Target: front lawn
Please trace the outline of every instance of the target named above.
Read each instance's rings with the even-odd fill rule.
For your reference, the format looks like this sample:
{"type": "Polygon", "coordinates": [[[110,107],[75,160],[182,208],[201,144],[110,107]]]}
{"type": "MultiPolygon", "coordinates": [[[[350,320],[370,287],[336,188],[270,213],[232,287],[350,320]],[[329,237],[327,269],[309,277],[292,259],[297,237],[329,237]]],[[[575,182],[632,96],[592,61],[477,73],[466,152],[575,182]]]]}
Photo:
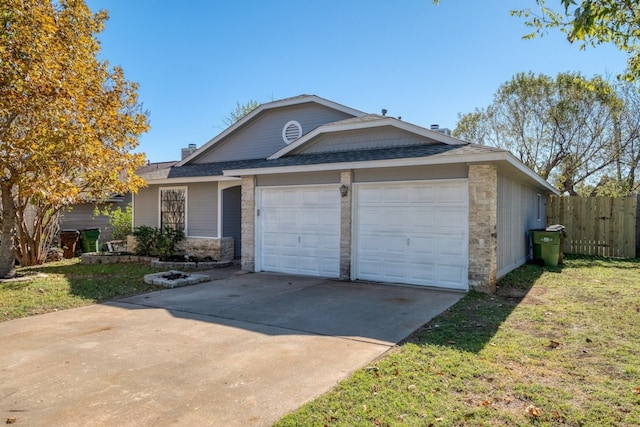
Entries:
{"type": "Polygon", "coordinates": [[[34,277],[29,281],[0,281],[0,321],[2,321],[87,305],[132,295],[158,290],[163,288],[144,284],[143,275],[159,271],[147,265],[133,264],[110,264],[82,265],[77,258],[33,267],[18,269],[20,275],[34,277]]]}
{"type": "Polygon", "coordinates": [[[471,292],[456,305],[419,330],[404,343],[377,362],[356,372],[330,392],[282,419],[277,426],[529,426],[640,426],[640,262],[574,257],[567,257],[563,266],[551,269],[527,264],[501,280],[498,295],[487,295],[471,292]]]}

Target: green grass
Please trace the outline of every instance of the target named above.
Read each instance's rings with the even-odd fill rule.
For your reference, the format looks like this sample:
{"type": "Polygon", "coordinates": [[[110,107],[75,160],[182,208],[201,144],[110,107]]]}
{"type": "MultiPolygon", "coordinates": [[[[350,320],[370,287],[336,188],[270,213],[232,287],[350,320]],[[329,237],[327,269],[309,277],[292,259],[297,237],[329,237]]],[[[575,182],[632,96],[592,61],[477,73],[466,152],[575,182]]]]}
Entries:
{"type": "Polygon", "coordinates": [[[419,330],[405,342],[377,362],[354,373],[330,392],[282,419],[276,426],[601,426],[640,426],[640,260],[627,261],[581,257],[567,257],[563,266],[552,268],[526,265],[502,279],[496,296],[471,292],[456,305],[419,330]]]}
{"type": "Polygon", "coordinates": [[[40,266],[19,269],[18,273],[25,276],[35,276],[29,281],[10,281],[0,282],[0,322],[17,318],[77,307],[161,289],[161,287],[148,285],[143,282],[143,275],[159,271],[146,265],[132,264],[111,264],[83,265],[76,259],[50,263],[40,266]]]}

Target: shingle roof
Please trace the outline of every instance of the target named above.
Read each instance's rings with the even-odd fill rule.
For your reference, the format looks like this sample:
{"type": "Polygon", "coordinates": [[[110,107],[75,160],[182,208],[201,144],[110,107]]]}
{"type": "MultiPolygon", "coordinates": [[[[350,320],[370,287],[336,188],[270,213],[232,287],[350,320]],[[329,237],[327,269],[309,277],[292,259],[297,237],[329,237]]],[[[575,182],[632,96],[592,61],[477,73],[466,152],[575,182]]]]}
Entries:
{"type": "Polygon", "coordinates": [[[460,145],[434,144],[426,144],[424,145],[406,146],[354,151],[309,154],[284,157],[272,160],[260,159],[244,160],[199,164],[189,164],[181,166],[175,166],[160,172],[154,176],[147,175],[143,176],[148,179],[179,178],[185,178],[215,176],[222,176],[224,170],[232,170],[275,167],[311,165],[399,159],[406,158],[484,154],[492,152],[505,152],[501,149],[474,144],[460,145]]]}

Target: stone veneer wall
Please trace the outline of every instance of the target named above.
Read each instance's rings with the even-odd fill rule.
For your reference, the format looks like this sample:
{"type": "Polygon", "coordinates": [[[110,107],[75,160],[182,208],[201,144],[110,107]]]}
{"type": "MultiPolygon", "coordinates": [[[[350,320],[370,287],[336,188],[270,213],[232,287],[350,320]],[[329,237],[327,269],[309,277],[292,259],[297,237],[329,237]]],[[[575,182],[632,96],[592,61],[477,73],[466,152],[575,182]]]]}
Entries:
{"type": "Polygon", "coordinates": [[[245,271],[255,271],[255,216],[256,196],[255,192],[256,182],[255,176],[246,176],[242,177],[241,198],[241,210],[242,222],[241,238],[242,242],[241,253],[241,268],[245,271]]]}
{"type": "Polygon", "coordinates": [[[347,192],[345,196],[341,196],[341,200],[340,241],[340,280],[351,280],[351,261],[352,239],[352,214],[353,192],[352,181],[353,183],[353,172],[350,170],[340,172],[340,186],[347,185],[347,192]]]}
{"type": "MultiPolygon", "coordinates": [[[[214,238],[191,237],[187,237],[177,245],[179,250],[189,255],[201,257],[209,256],[218,261],[231,261],[234,257],[234,240],[232,237],[214,238]]],[[[135,252],[136,240],[134,236],[129,235],[127,238],[127,250],[130,252],[135,252]]]]}
{"type": "Polygon", "coordinates": [[[208,256],[218,261],[231,261],[234,257],[234,239],[231,237],[213,238],[191,237],[186,237],[183,241],[179,242],[177,246],[179,250],[183,251],[185,254],[200,257],[206,257],[208,256]]]}
{"type": "Polygon", "coordinates": [[[497,165],[482,164],[480,165],[470,165],[468,177],[469,187],[469,270],[468,274],[470,288],[478,291],[492,293],[496,290],[497,255],[497,165]]]}

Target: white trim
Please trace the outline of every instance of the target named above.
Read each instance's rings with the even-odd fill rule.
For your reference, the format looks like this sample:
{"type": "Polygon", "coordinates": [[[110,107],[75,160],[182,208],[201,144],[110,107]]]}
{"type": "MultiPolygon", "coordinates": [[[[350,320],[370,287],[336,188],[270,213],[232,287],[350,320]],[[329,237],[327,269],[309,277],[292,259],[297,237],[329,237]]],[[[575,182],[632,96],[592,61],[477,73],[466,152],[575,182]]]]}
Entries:
{"type": "Polygon", "coordinates": [[[234,187],[239,186],[241,187],[241,179],[236,181],[226,182],[221,182],[218,186],[218,192],[217,196],[218,198],[217,221],[217,232],[218,238],[223,238],[222,232],[223,222],[222,224],[223,208],[223,190],[234,187]]]}
{"type": "Polygon", "coordinates": [[[162,211],[161,207],[162,201],[161,192],[164,190],[184,190],[185,194],[185,218],[184,233],[185,237],[192,237],[188,235],[188,217],[189,205],[188,190],[188,186],[167,186],[163,187],[158,187],[158,228],[162,227],[162,211]]]}
{"type": "Polygon", "coordinates": [[[262,104],[242,118],[203,145],[190,155],[176,164],[176,166],[182,166],[190,162],[237,130],[249,122],[255,117],[266,110],[314,102],[332,109],[357,117],[365,115],[364,112],[321,98],[315,95],[304,95],[302,96],[294,97],[262,104]]]}
{"type": "Polygon", "coordinates": [[[161,185],[165,184],[170,185],[180,184],[197,183],[207,182],[228,181],[240,181],[240,178],[234,177],[215,175],[217,176],[202,176],[192,177],[172,178],[154,179],[150,179],[144,180],[150,185],[161,185]]]}
{"type": "Polygon", "coordinates": [[[373,128],[389,126],[403,130],[449,145],[467,145],[468,143],[453,137],[403,121],[387,117],[375,120],[345,123],[341,122],[336,124],[330,123],[322,125],[283,148],[269,157],[268,160],[277,159],[295,150],[321,134],[373,128]]]}

